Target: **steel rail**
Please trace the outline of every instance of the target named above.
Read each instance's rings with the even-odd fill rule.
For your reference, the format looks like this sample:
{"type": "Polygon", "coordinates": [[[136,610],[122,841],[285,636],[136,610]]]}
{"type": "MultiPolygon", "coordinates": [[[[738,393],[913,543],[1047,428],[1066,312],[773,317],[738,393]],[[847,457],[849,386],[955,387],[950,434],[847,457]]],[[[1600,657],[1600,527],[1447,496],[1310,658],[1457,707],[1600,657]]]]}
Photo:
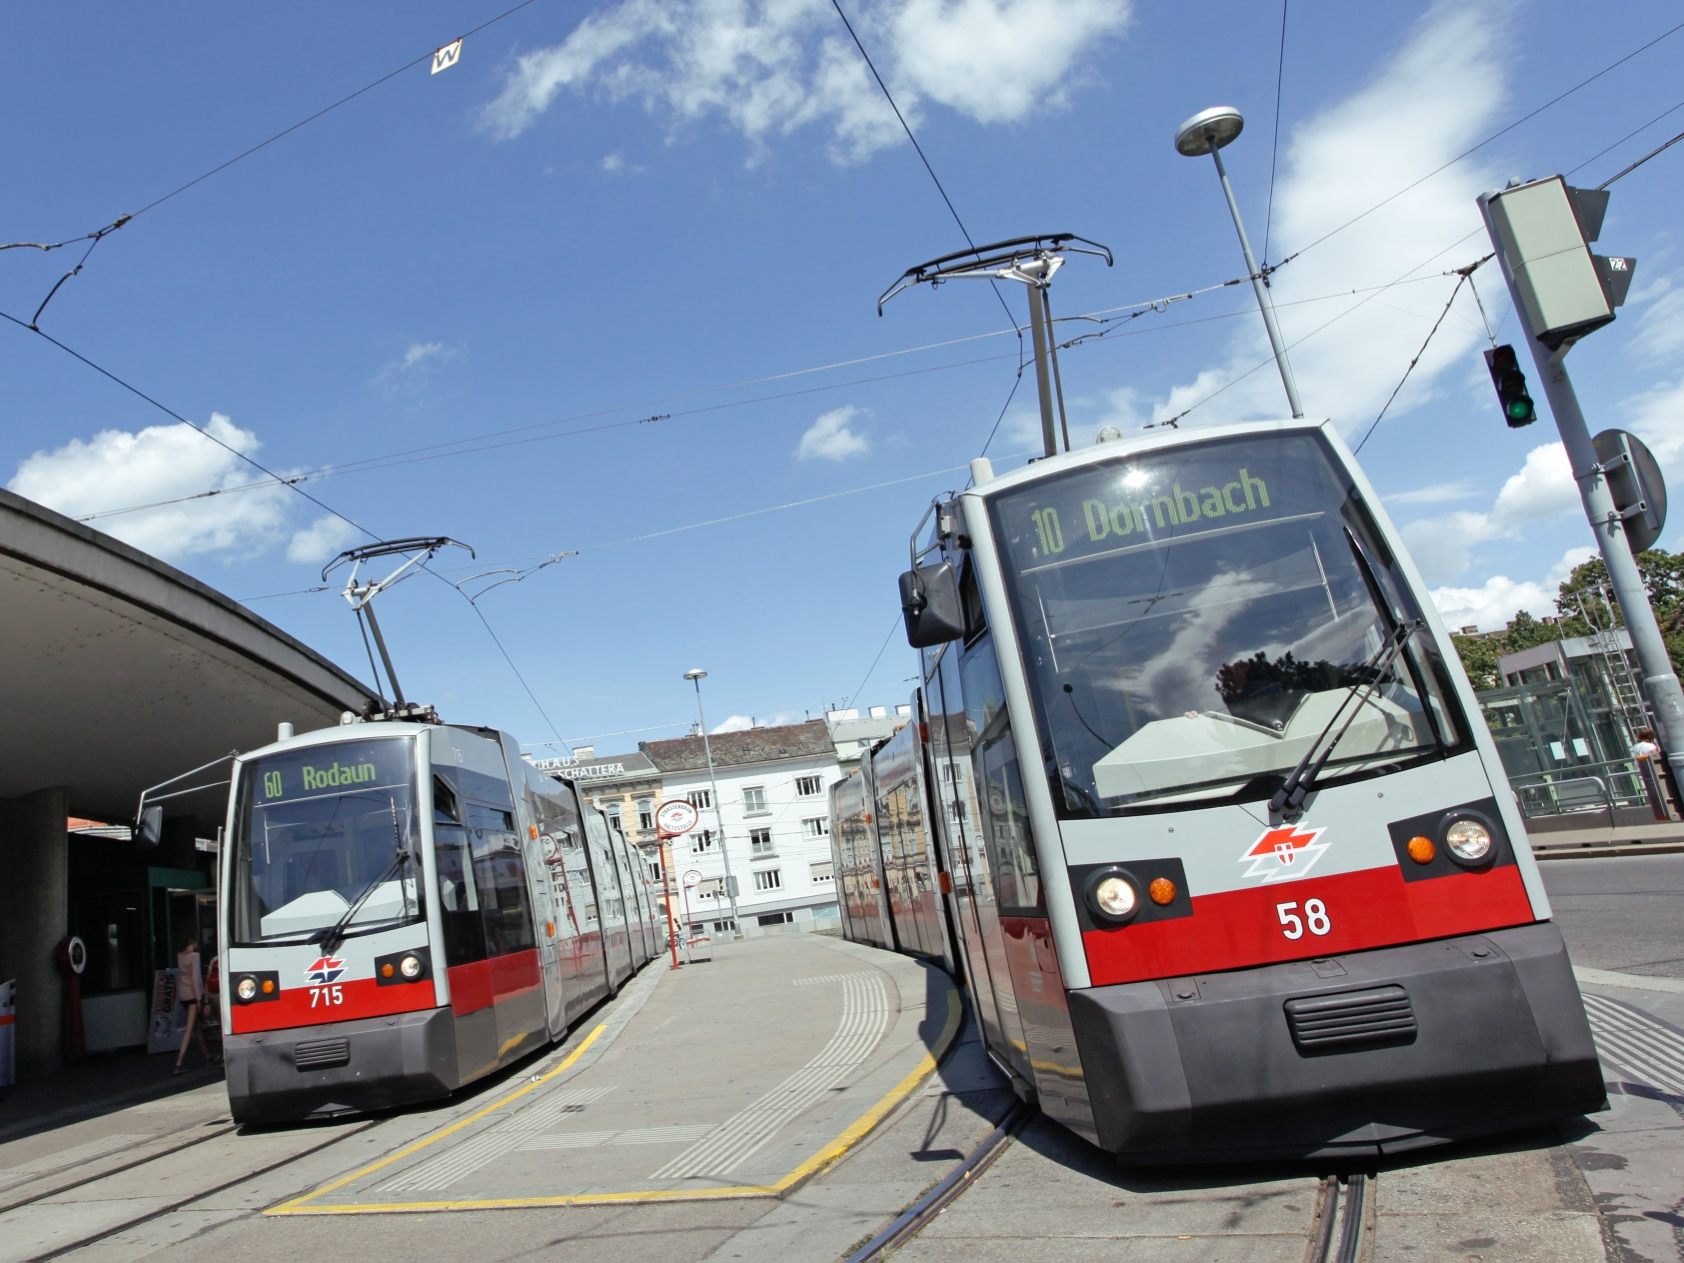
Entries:
{"type": "Polygon", "coordinates": [[[866,1263],[897,1247],[918,1233],[948,1205],[962,1195],[1005,1149],[1010,1140],[1035,1111],[1018,1101],[980,1144],[945,1177],[913,1203],[898,1217],[847,1257],[846,1263],[866,1263]]]}

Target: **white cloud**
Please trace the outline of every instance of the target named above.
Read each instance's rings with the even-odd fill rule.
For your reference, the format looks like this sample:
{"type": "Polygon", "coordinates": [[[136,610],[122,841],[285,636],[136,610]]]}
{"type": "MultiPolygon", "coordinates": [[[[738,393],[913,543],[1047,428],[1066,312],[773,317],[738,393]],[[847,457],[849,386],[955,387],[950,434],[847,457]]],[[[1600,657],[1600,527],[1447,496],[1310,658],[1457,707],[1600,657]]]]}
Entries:
{"type": "MultiPolygon", "coordinates": [[[[1489,512],[1465,511],[1442,513],[1412,521],[1401,529],[1409,549],[1428,582],[1444,582],[1461,576],[1472,566],[1477,546],[1496,540],[1521,538],[1526,525],[1576,511],[1580,503],[1564,449],[1558,441],[1537,446],[1529,451],[1520,471],[1505,480],[1489,512]]],[[[1427,502],[1427,494],[1418,491],[1417,502],[1427,502]]]]}
{"type": "MultiPolygon", "coordinates": [[[[901,127],[845,31],[828,7],[805,0],[626,0],[586,17],[563,42],[521,55],[507,73],[501,93],[481,109],[481,126],[497,140],[518,137],[568,91],[618,102],[635,102],[673,125],[715,118],[735,129],[758,150],[771,140],[813,125],[829,132],[832,158],[855,163],[902,139],[901,127]]],[[[1092,58],[1129,24],[1130,0],[879,0],[856,6],[851,20],[910,122],[917,123],[922,105],[935,104],[985,125],[1019,121],[1041,107],[1060,107],[1080,77],[1083,58],[1092,58]]]]}
{"type": "Polygon", "coordinates": [[[105,429],[87,441],[77,439],[51,451],[36,452],[22,462],[7,488],[70,517],[83,517],[116,508],[155,503],[159,507],[97,519],[89,524],[144,551],[170,560],[205,553],[257,553],[269,549],[285,532],[289,493],[275,483],[240,491],[238,487],[261,479],[261,474],[235,453],[254,454],[260,445],[254,432],[236,427],[226,415],[213,414],[204,429],[228,447],[221,446],[185,425],[149,426],[137,432],[105,429]],[[172,504],[160,503],[209,491],[220,493],[172,504]]]}
{"type": "Polygon", "coordinates": [[[462,353],[462,348],[435,341],[411,344],[395,359],[382,366],[376,380],[387,385],[412,385],[429,377],[438,367],[456,360],[462,353]]]}
{"type": "Polygon", "coordinates": [[[1564,446],[1558,441],[1530,449],[1520,471],[1507,479],[1500,490],[1492,509],[1493,516],[1509,525],[1556,516],[1579,507],[1581,502],[1564,446]]]}
{"type": "Polygon", "coordinates": [[[616,152],[604,156],[601,160],[600,167],[606,173],[612,175],[634,175],[641,174],[647,169],[640,165],[628,162],[623,154],[616,152]]]}
{"type": "MultiPolygon", "coordinates": [[[[1501,180],[1477,159],[1461,161],[1365,217],[1379,198],[1444,165],[1491,131],[1505,95],[1503,22],[1486,8],[1441,2],[1432,9],[1368,85],[1292,130],[1274,200],[1272,239],[1277,256],[1302,248],[1305,253],[1273,275],[1272,294],[1305,410],[1312,416],[1333,416],[1348,435],[1366,431],[1420,349],[1456,284],[1455,278],[1397,286],[1371,302],[1355,297],[1293,306],[1294,302],[1395,280],[1411,272],[1425,276],[1472,260],[1487,249],[1474,197],[1501,180]]],[[[1193,415],[1195,424],[1286,413],[1285,400],[1259,319],[1239,326],[1224,362],[1169,392],[1156,415],[1175,415],[1260,365],[1193,415]]],[[[1380,439],[1404,427],[1403,414],[1435,397],[1435,381],[1446,371],[1462,366],[1483,336],[1466,293],[1467,319],[1456,311],[1442,324],[1377,433],[1380,439]]]]}
{"type": "Polygon", "coordinates": [[[750,730],[754,728],[763,728],[797,724],[805,721],[807,717],[797,712],[778,712],[770,717],[761,717],[738,714],[733,714],[709,731],[710,735],[717,735],[750,730]]]}
{"type": "Polygon", "coordinates": [[[1436,483],[1385,495],[1384,500],[1388,507],[1404,505],[1433,505],[1471,499],[1480,494],[1478,489],[1466,481],[1436,483]]]}
{"type": "Polygon", "coordinates": [[[287,548],[287,560],[297,563],[316,564],[328,561],[362,537],[362,533],[343,519],[328,514],[319,517],[308,527],[293,534],[287,548]]]}
{"type": "Polygon", "coordinates": [[[1491,514],[1461,511],[1418,520],[1400,528],[1411,555],[1428,583],[1447,581],[1465,574],[1472,565],[1474,551],[1479,545],[1501,537],[1505,533],[1491,514]]]}
{"type": "Polygon", "coordinates": [[[1673,284],[1670,276],[1663,276],[1643,290],[1645,300],[1638,314],[1638,326],[1629,344],[1631,351],[1646,362],[1670,364],[1675,363],[1684,349],[1684,291],[1673,284]]]}
{"type": "Polygon", "coordinates": [[[1505,626],[1519,610],[1524,610],[1536,616],[1554,615],[1556,588],[1529,581],[1518,582],[1500,575],[1491,577],[1479,588],[1444,587],[1431,590],[1433,602],[1451,630],[1458,631],[1467,626],[1474,626],[1483,631],[1497,630],[1505,626]]]}
{"type": "Polygon", "coordinates": [[[1482,631],[1498,630],[1506,625],[1518,611],[1524,610],[1536,616],[1556,615],[1555,599],[1561,584],[1577,566],[1596,554],[1593,548],[1577,547],[1567,551],[1542,581],[1517,581],[1504,576],[1491,576],[1478,588],[1443,587],[1432,589],[1431,596],[1436,607],[1452,631],[1471,625],[1482,631]]]}
{"type": "Polygon", "coordinates": [[[850,405],[822,414],[801,437],[797,452],[797,460],[818,459],[840,461],[867,453],[870,446],[867,438],[851,427],[850,423],[866,414],[860,409],[850,405]]]}

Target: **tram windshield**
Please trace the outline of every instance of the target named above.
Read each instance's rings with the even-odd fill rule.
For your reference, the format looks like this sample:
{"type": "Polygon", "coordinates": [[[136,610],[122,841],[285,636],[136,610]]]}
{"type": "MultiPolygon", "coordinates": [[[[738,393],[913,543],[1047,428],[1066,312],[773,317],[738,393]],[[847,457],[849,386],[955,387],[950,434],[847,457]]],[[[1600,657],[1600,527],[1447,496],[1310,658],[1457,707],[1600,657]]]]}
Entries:
{"type": "Polygon", "coordinates": [[[1132,456],[1070,472],[996,497],[991,508],[1054,793],[1064,816],[1269,798],[1309,751],[1334,747],[1316,781],[1323,785],[1443,755],[1467,743],[1431,636],[1411,633],[1422,611],[1328,445],[1315,435],[1299,433],[1218,440],[1132,456]]]}
{"type": "Polygon", "coordinates": [[[420,919],[422,878],[414,842],[414,740],[386,738],[311,746],[246,762],[238,788],[238,812],[228,862],[232,864],[232,930],[235,943],[309,941],[331,931],[352,935],[420,919]]]}

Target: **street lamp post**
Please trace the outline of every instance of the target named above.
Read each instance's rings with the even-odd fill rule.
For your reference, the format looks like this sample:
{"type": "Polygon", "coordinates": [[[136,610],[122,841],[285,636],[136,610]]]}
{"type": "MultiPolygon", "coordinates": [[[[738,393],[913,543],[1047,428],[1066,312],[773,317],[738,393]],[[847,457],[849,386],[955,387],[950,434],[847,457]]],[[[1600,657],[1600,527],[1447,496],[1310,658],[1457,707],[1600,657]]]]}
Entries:
{"type": "Polygon", "coordinates": [[[700,680],[709,673],[704,669],[696,668],[685,672],[683,678],[693,683],[696,694],[699,726],[703,742],[716,818],[719,829],[719,841],[724,867],[725,885],[730,907],[734,938],[739,939],[743,936],[739,920],[735,890],[729,858],[729,849],[723,822],[722,802],[718,788],[700,692],[700,680]]]}
{"type": "Polygon", "coordinates": [[[1220,106],[1202,111],[1187,120],[1177,130],[1174,145],[1183,156],[1196,157],[1209,153],[1215,164],[1229,207],[1293,417],[1298,418],[1304,415],[1292,372],[1280,334],[1271,300],[1254,258],[1231,186],[1219,151],[1239,135],[1243,127],[1243,116],[1234,107],[1220,106]]]}

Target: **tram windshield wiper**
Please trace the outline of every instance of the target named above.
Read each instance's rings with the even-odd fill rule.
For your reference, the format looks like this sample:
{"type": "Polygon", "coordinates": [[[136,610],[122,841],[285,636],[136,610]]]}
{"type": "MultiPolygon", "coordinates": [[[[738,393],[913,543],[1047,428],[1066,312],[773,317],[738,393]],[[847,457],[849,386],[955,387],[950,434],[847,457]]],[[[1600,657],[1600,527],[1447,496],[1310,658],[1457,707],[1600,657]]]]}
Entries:
{"type": "MultiPolygon", "coordinates": [[[[335,952],[343,941],[350,924],[373,893],[395,877],[401,881],[412,859],[403,839],[398,820],[395,799],[388,798],[391,807],[395,855],[385,869],[363,888],[334,925],[313,938],[327,955],[335,952]]],[[[407,914],[409,901],[407,889],[403,893],[405,914],[407,914]]]]}
{"type": "Polygon", "coordinates": [[[1410,638],[1425,625],[1419,620],[1397,624],[1376,651],[1358,672],[1363,679],[1351,685],[1332,716],[1270,799],[1269,812],[1292,820],[1302,813],[1303,805],[1328,759],[1385,677],[1410,638]]]}

